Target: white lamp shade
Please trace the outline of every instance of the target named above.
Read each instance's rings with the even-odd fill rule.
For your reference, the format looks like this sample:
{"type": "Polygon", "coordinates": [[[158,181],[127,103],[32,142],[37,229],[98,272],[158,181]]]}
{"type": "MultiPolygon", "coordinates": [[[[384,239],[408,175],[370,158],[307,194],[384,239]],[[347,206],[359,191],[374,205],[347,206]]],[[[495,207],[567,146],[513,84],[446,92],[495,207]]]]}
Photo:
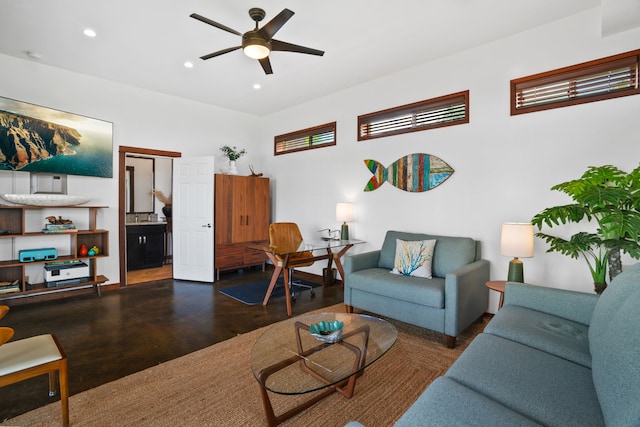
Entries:
{"type": "Polygon", "coordinates": [[[503,255],[521,258],[526,258],[533,257],[534,252],[533,225],[530,223],[505,223],[502,225],[501,238],[501,254],[503,255]]]}
{"type": "Polygon", "coordinates": [[[342,222],[348,222],[352,221],[353,217],[353,211],[351,203],[336,203],[336,220],[342,222]]]}

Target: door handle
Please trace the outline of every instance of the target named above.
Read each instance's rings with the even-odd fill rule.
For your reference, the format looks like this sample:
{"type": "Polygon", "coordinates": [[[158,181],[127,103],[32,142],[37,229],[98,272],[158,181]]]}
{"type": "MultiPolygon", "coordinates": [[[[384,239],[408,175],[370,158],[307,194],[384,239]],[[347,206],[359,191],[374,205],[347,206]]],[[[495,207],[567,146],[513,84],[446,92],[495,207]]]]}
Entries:
{"type": "Polygon", "coordinates": [[[203,225],[201,226],[204,228],[212,228],[212,226],[209,222],[209,224],[203,225]]]}

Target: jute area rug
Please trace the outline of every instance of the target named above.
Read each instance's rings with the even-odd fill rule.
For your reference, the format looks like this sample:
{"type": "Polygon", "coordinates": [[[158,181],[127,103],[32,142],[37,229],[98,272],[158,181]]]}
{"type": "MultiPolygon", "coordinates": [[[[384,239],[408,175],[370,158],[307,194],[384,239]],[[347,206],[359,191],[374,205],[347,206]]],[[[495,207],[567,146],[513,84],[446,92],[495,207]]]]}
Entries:
{"type": "MultiPolygon", "coordinates": [[[[251,371],[249,362],[252,346],[266,328],[262,328],[95,388],[70,397],[70,421],[72,426],[234,426],[241,427],[266,425],[258,384],[251,371]]],[[[483,329],[487,319],[468,328],[459,338],[455,350],[444,347],[443,335],[392,320],[399,333],[397,342],[386,355],[369,367],[357,381],[354,397],[350,399],[336,393],[280,425],[287,426],[341,426],[354,419],[369,427],[390,426],[399,418],[435,378],[443,374],[475,336],[483,329]]],[[[56,402],[8,420],[3,426],[59,426],[61,422],[60,402],[56,402]]],[[[285,411],[299,400],[310,395],[291,396],[271,395],[277,415],[285,411]]],[[[344,312],[344,306],[339,304],[317,311],[344,312]]]]}

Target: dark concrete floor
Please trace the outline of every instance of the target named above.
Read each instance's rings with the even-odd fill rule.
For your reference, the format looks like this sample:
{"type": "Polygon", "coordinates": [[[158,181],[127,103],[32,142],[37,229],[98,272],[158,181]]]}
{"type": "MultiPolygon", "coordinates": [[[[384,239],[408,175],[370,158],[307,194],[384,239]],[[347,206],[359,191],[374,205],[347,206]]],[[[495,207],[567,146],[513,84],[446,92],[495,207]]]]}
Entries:
{"type": "MultiPolygon", "coordinates": [[[[103,292],[102,298],[89,295],[12,307],[6,317],[0,321],[0,325],[12,327],[15,331],[14,340],[45,333],[55,333],[68,357],[70,395],[75,394],[258,328],[287,318],[284,298],[272,299],[266,307],[260,304],[251,306],[239,302],[218,292],[222,288],[269,278],[271,271],[245,270],[221,274],[220,280],[213,284],[167,280],[136,285],[115,291],[103,292]]],[[[0,422],[59,399],[48,397],[47,375],[0,388],[0,422]]],[[[293,302],[293,315],[343,302],[342,286],[333,286],[328,288],[316,287],[316,296],[312,299],[307,289],[293,302]]]]}

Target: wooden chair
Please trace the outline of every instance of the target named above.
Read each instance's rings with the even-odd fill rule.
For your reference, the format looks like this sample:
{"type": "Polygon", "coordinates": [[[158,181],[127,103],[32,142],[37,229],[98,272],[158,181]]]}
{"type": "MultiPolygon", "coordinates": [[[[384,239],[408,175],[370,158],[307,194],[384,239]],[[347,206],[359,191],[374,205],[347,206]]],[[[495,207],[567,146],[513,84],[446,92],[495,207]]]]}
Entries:
{"type": "Polygon", "coordinates": [[[13,336],[14,330],[3,326],[0,330],[0,387],[8,385],[41,375],[49,374],[49,396],[56,396],[56,380],[55,373],[58,372],[59,379],[63,426],[69,426],[68,383],[67,358],[55,336],[50,334],[36,336],[11,342],[7,342],[13,336]]]}
{"type": "MultiPolygon", "coordinates": [[[[271,223],[269,229],[270,247],[274,256],[277,261],[275,267],[285,270],[283,272],[285,283],[290,283],[291,299],[295,299],[295,294],[293,290],[293,286],[309,289],[312,297],[316,294],[312,286],[293,281],[294,267],[302,267],[311,265],[316,261],[312,260],[305,262],[306,259],[315,257],[311,251],[295,252],[303,241],[302,235],[296,223],[284,222],[279,223],[271,223]]],[[[275,284],[273,280],[268,290],[263,303],[265,305],[269,299],[275,284]]]]}
{"type": "Polygon", "coordinates": [[[7,327],[0,327],[0,346],[5,343],[9,341],[13,336],[15,331],[11,328],[7,327]]]}

